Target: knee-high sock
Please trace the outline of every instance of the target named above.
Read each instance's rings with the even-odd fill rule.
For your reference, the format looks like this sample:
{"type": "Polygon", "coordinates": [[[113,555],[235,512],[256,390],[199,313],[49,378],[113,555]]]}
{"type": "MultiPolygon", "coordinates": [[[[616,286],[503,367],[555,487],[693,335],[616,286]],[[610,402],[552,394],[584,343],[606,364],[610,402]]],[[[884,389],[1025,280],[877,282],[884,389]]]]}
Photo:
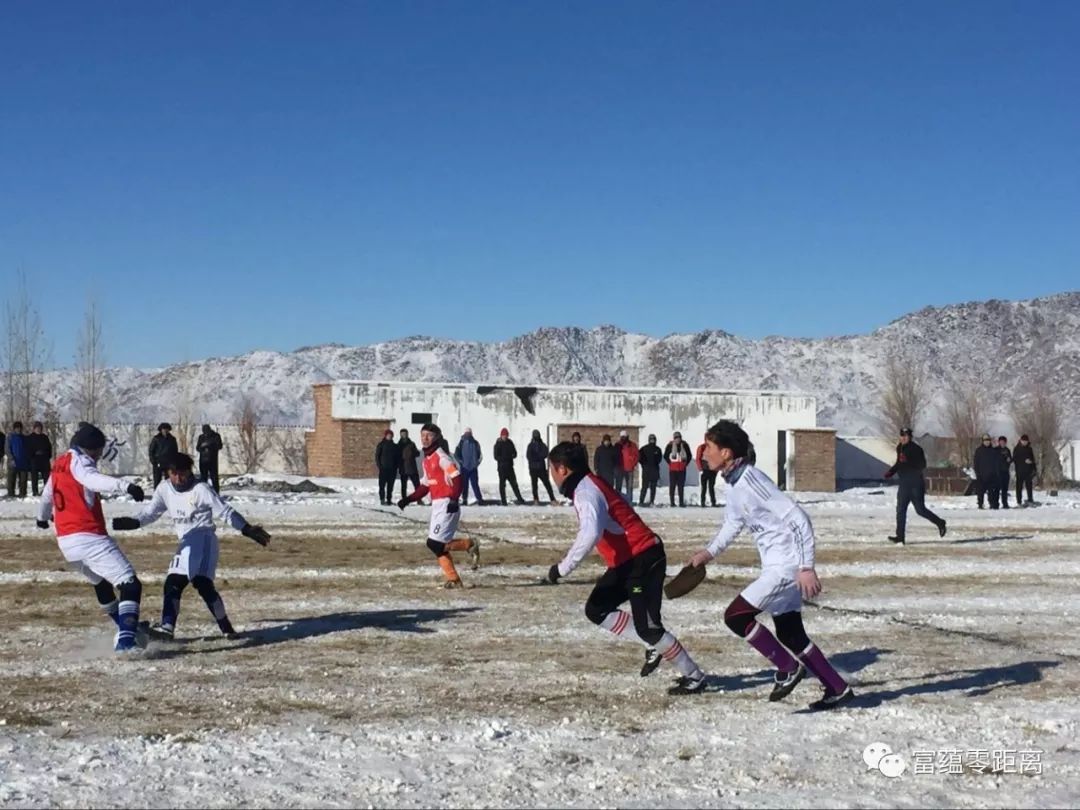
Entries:
{"type": "Polygon", "coordinates": [[[678,640],[669,632],[665,631],[659,642],[656,643],[655,648],[665,660],[673,664],[683,676],[691,676],[701,670],[678,640]]]}
{"type": "Polygon", "coordinates": [[[115,591],[110,583],[104,580],[93,587],[95,591],[100,606],[102,610],[116,625],[119,629],[120,624],[119,619],[119,600],[117,599],[115,591]]]}
{"type": "Polygon", "coordinates": [[[833,667],[821,651],[812,643],[797,656],[810,672],[828,689],[834,694],[840,694],[847,688],[848,684],[833,667]]]}
{"type": "Polygon", "coordinates": [[[454,562],[449,554],[443,554],[437,558],[443,573],[447,581],[460,581],[454,562]]]}
{"type": "Polygon", "coordinates": [[[617,636],[624,639],[636,641],[646,646],[650,646],[635,631],[632,615],[622,610],[615,610],[605,616],[599,626],[617,636]]]}
{"type": "Polygon", "coordinates": [[[798,664],[791,654],[775,637],[765,626],[755,621],[745,637],[748,643],[771,662],[781,673],[793,672],[798,668],[798,664]]]}

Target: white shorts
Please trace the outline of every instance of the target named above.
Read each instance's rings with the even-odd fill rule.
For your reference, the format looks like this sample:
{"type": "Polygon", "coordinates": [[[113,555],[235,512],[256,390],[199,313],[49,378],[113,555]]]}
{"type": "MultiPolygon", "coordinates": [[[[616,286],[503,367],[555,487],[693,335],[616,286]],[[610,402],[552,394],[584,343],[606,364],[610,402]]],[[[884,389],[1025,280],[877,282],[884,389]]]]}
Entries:
{"type": "Polygon", "coordinates": [[[461,515],[459,506],[458,511],[452,514],[447,512],[447,508],[451,502],[449,499],[440,499],[433,502],[431,512],[428,537],[439,542],[448,542],[454,538],[460,522],[461,515]]]}
{"type": "Polygon", "coordinates": [[[182,539],[168,570],[167,575],[178,574],[191,580],[198,576],[214,580],[219,554],[219,539],[213,529],[191,531],[182,539]]]}
{"type": "Polygon", "coordinates": [[[85,534],[66,535],[59,540],[59,547],[70,568],[81,573],[95,586],[104,580],[115,586],[131,580],[135,578],[135,570],[115,541],[108,536],[85,534]]]}
{"type": "Polygon", "coordinates": [[[802,598],[797,581],[798,567],[764,568],[758,578],[741,592],[741,596],[752,605],[762,611],[774,615],[801,610],[802,598]]]}

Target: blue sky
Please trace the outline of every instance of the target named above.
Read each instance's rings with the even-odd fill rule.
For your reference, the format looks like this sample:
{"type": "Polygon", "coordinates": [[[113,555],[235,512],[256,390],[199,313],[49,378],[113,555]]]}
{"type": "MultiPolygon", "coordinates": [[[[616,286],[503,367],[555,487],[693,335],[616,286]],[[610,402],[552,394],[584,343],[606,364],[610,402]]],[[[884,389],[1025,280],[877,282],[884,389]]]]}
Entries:
{"type": "Polygon", "coordinates": [[[94,293],[105,309],[110,361],[139,365],[328,342],[359,344],[420,333],[468,339],[504,339],[544,325],[614,325],[655,335],[715,328],[746,336],[818,336],[866,331],[922,306],[988,298],[1027,298],[1080,287],[1080,3],[398,2],[0,3],[0,273],[8,281],[22,268],[33,280],[59,365],[70,364],[85,298],[94,293]]]}

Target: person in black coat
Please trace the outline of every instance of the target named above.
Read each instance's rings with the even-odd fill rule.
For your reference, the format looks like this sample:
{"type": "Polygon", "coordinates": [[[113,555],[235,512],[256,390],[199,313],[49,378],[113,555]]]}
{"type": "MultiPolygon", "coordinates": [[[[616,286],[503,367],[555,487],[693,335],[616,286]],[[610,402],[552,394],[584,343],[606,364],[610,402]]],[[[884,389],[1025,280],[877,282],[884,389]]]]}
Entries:
{"type": "Polygon", "coordinates": [[[51,467],[53,451],[51,441],[44,431],[43,424],[39,421],[34,421],[32,428],[32,432],[27,438],[27,443],[30,456],[30,478],[33,496],[37,497],[39,493],[38,486],[39,476],[42,480],[42,487],[47,484],[51,467]]]}
{"type": "Polygon", "coordinates": [[[1002,508],[1009,509],[1008,497],[1010,485],[1010,468],[1012,464],[1012,454],[1008,446],[1008,439],[1004,436],[999,436],[996,449],[1000,457],[998,477],[998,487],[1002,508]]]}
{"type": "Polygon", "coordinates": [[[976,494],[979,509],[985,509],[984,496],[988,494],[991,509],[999,509],[999,488],[1001,456],[993,445],[990,434],[984,434],[980,445],[974,452],[973,465],[976,481],[976,494]]]}
{"type": "Polygon", "coordinates": [[[223,447],[223,442],[219,433],[213,430],[209,424],[204,424],[196,444],[196,450],[198,454],[200,479],[203,483],[210,483],[215,492],[220,492],[219,465],[219,454],[223,447]]]}
{"type": "Polygon", "coordinates": [[[399,470],[402,498],[407,498],[407,482],[411,481],[414,491],[419,488],[420,483],[418,462],[419,450],[414,442],[409,437],[408,429],[401,429],[399,435],[398,448],[401,460],[399,470]]]}
{"type": "Polygon", "coordinates": [[[621,463],[621,458],[619,448],[612,444],[611,434],[603,434],[602,443],[597,448],[594,454],[594,462],[593,466],[595,473],[610,485],[614,486],[616,466],[621,463]]]}
{"type": "Polygon", "coordinates": [[[531,440],[526,453],[531,483],[534,504],[539,504],[539,496],[538,483],[543,483],[552,504],[556,502],[550,479],[547,463],[549,450],[546,444],[542,441],[540,430],[533,430],[531,440]]]}
{"type": "Polygon", "coordinates": [[[1013,449],[1012,457],[1016,473],[1016,500],[1017,506],[1024,506],[1023,491],[1026,487],[1027,495],[1027,505],[1031,505],[1033,501],[1032,492],[1033,482],[1037,474],[1035,455],[1027,434],[1022,434],[1019,442],[1013,449]]]}
{"type": "Polygon", "coordinates": [[[160,483],[164,475],[164,464],[179,452],[176,438],[171,433],[171,424],[163,422],[158,427],[158,433],[154,436],[149,445],[149,457],[153,473],[154,488],[160,483]]]}
{"type": "Polygon", "coordinates": [[[393,489],[400,470],[401,460],[399,446],[393,441],[393,434],[392,430],[385,430],[383,438],[375,448],[375,464],[378,472],[380,504],[385,505],[394,505],[393,489]]]}
{"type": "Polygon", "coordinates": [[[925,495],[926,485],[923,472],[927,466],[924,450],[913,441],[911,428],[902,428],[900,435],[900,441],[896,448],[897,461],[885,474],[885,479],[898,475],[899,483],[897,501],[896,534],[887,538],[892,542],[902,544],[906,543],[905,536],[907,509],[909,505],[914,505],[917,514],[935,524],[939,531],[939,535],[944,537],[947,531],[946,522],[925,507],[925,495]]]}
{"type": "Polygon", "coordinates": [[[516,478],[516,474],[514,470],[514,462],[517,456],[516,446],[509,437],[508,429],[503,428],[494,446],[493,454],[496,462],[499,479],[499,491],[502,505],[507,505],[506,494],[506,484],[510,484],[518,505],[526,503],[521,495],[516,478]]]}
{"type": "Polygon", "coordinates": [[[639,449],[639,463],[642,473],[642,485],[639,500],[639,506],[645,506],[646,491],[649,491],[649,506],[654,506],[657,486],[660,479],[660,466],[663,459],[663,451],[658,447],[656,434],[649,434],[647,443],[639,449]]]}

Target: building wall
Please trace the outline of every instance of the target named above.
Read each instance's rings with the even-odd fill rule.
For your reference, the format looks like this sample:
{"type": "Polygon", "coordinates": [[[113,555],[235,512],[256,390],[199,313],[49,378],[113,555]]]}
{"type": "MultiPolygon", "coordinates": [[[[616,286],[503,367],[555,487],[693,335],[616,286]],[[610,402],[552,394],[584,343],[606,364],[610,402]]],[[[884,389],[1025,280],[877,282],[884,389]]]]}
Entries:
{"type": "MultiPolygon", "coordinates": [[[[564,427],[585,426],[617,434],[619,425],[637,430],[637,440],[654,432],[662,448],[678,429],[694,450],[702,440],[706,427],[722,417],[740,421],[756,446],[759,466],[771,475],[776,475],[777,431],[798,428],[813,428],[816,424],[816,402],[813,396],[773,393],[688,391],[676,390],[549,387],[537,388],[531,401],[534,413],[530,413],[513,386],[482,386],[458,384],[420,384],[340,381],[331,385],[331,413],[335,420],[386,419],[394,431],[407,427],[416,439],[421,425],[428,417],[439,424],[453,449],[465,427],[471,427],[486,456],[480,470],[482,482],[498,480],[491,458],[493,446],[501,428],[507,428],[519,451],[518,475],[526,475],[525,451],[533,429],[539,429],[549,447],[558,441],[564,427]]],[[[697,471],[692,470],[687,485],[697,485],[697,471]]],[[[599,440],[589,441],[591,453],[599,440]]]]}
{"type": "Polygon", "coordinates": [[[788,471],[788,489],[792,490],[822,492],[832,492],[836,490],[836,438],[835,431],[830,429],[797,429],[790,432],[788,471]]]}
{"type": "Polygon", "coordinates": [[[836,475],[839,488],[871,485],[881,482],[884,471],[893,465],[896,459],[896,439],[879,437],[836,437],[836,475]]]}

